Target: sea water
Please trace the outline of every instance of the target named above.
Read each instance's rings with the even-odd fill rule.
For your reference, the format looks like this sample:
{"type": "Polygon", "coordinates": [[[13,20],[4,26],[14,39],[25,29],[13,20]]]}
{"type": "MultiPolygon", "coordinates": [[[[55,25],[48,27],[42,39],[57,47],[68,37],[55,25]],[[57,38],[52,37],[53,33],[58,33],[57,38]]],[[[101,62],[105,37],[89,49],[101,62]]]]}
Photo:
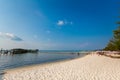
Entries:
{"type": "Polygon", "coordinates": [[[61,60],[70,59],[83,56],[84,55],[86,55],[83,53],[87,53],[82,51],[80,52],[82,53],[77,53],[81,51],[77,50],[41,50],[37,53],[28,53],[22,54],[6,55],[0,55],[0,78],[2,75],[4,74],[2,74],[4,70],[14,68],[25,66],[33,65],[35,64],[39,64],[43,63],[56,61],[61,60]]]}

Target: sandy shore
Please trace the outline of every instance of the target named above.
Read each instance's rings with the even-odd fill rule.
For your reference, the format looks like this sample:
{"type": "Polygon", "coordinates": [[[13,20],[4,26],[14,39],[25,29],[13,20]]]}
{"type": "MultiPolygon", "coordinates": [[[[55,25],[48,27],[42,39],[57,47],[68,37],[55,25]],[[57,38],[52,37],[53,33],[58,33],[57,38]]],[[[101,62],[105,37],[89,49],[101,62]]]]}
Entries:
{"type": "Polygon", "coordinates": [[[88,55],[82,58],[81,58],[70,60],[59,62],[52,63],[48,64],[40,65],[33,66],[20,68],[6,71],[6,73],[3,78],[3,80],[120,80],[120,59],[115,59],[108,57],[102,56],[95,54],[90,54],[92,55],[88,55]]]}

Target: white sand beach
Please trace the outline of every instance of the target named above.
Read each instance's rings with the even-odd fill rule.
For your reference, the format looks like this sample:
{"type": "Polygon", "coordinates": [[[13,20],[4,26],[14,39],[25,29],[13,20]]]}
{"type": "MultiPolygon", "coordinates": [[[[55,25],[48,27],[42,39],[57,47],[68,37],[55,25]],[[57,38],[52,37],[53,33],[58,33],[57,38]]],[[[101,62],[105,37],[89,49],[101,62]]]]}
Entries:
{"type": "Polygon", "coordinates": [[[41,65],[37,65],[33,66],[20,68],[16,69],[7,70],[5,76],[4,74],[3,80],[120,80],[120,59],[117,59],[103,56],[95,54],[91,54],[84,57],[70,60],[58,62],[46,64],[41,65]]]}

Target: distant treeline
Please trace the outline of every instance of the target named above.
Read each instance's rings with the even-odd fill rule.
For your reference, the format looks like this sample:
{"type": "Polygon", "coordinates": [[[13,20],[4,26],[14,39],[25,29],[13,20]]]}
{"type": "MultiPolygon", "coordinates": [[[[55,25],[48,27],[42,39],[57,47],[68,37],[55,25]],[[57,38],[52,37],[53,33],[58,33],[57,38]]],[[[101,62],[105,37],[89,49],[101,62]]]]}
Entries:
{"type": "Polygon", "coordinates": [[[32,53],[40,51],[38,49],[32,50],[34,49],[23,49],[17,48],[19,49],[11,49],[10,52],[12,52],[14,54],[18,54],[31,52],[32,53]]]}
{"type": "Polygon", "coordinates": [[[116,51],[120,51],[120,22],[118,22],[119,26],[118,29],[114,30],[113,33],[114,33],[113,38],[112,38],[104,49],[105,50],[116,51]]]}

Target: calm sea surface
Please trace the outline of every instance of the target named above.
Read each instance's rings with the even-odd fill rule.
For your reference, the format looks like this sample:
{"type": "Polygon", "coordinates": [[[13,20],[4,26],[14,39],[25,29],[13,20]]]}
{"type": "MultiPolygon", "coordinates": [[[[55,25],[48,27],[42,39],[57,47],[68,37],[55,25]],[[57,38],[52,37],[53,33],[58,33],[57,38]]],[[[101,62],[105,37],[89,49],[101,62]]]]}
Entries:
{"type": "Polygon", "coordinates": [[[8,69],[19,67],[29,65],[38,64],[47,62],[51,62],[61,60],[70,59],[83,56],[84,54],[85,56],[85,52],[83,53],[82,51],[79,55],[78,52],[80,51],[59,51],[53,50],[55,51],[49,50],[41,50],[40,52],[36,53],[31,53],[21,54],[7,55],[0,55],[0,72],[1,74],[3,70],[8,69]]]}

